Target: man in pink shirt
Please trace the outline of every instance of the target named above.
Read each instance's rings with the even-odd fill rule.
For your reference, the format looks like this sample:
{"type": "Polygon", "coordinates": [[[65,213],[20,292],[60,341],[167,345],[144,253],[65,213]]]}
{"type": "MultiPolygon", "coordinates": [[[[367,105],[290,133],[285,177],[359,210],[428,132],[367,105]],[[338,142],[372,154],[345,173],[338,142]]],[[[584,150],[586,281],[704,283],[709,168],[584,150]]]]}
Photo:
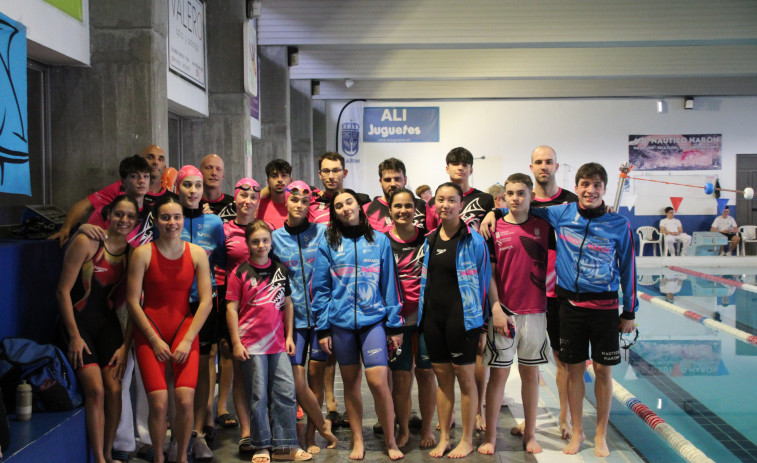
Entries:
{"type": "Polygon", "coordinates": [[[285,221],[288,213],[286,207],[287,192],[286,188],[291,181],[292,166],[285,160],[281,159],[276,159],[269,162],[265,167],[269,196],[261,199],[256,218],[264,220],[276,229],[283,227],[285,221]]]}

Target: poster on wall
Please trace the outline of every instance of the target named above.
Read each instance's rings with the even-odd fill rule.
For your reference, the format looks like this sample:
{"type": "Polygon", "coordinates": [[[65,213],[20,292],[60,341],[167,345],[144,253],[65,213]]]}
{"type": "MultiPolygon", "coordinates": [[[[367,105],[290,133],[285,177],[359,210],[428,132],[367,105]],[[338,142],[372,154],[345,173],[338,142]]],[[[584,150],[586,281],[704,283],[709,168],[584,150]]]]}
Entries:
{"type": "Polygon", "coordinates": [[[423,142],[439,142],[439,107],[366,107],[364,112],[363,121],[364,130],[363,141],[368,142],[389,142],[400,143],[423,142]]]}
{"type": "Polygon", "coordinates": [[[629,161],[637,171],[672,170],[721,170],[721,156],[722,134],[677,134],[675,135],[629,135],[629,161]]]}
{"type": "Polygon", "coordinates": [[[184,79],[204,90],[206,86],[205,11],[204,4],[199,0],[168,0],[169,4],[168,39],[168,52],[169,70],[184,79]]]}
{"type": "Polygon", "coordinates": [[[362,191],[362,176],[361,153],[361,146],[360,146],[363,117],[365,106],[365,102],[361,100],[353,100],[346,104],[341,111],[338,121],[338,131],[337,140],[339,153],[343,155],[345,159],[345,167],[348,171],[348,175],[344,178],[344,186],[358,191],[362,191]]]}
{"type": "Polygon", "coordinates": [[[0,13],[0,59],[2,63],[0,74],[0,104],[2,108],[2,123],[0,123],[0,192],[31,196],[31,190],[29,166],[27,100],[27,67],[26,26],[0,13]]]}

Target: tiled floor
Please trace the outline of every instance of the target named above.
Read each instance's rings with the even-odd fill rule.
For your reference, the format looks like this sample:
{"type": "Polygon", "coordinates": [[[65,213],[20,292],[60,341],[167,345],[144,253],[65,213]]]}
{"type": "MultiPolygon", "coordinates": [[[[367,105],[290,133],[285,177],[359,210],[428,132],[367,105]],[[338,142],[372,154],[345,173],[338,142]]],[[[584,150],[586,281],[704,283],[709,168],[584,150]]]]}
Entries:
{"type": "MultiPolygon", "coordinates": [[[[540,408],[537,423],[537,437],[545,452],[538,455],[530,455],[523,451],[520,438],[509,435],[509,429],[522,419],[522,409],[519,397],[520,380],[515,367],[512,371],[506,389],[506,396],[515,397],[517,401],[508,407],[502,407],[499,417],[497,451],[494,456],[485,456],[474,452],[463,460],[472,463],[511,462],[578,462],[582,461],[625,462],[643,462],[618,434],[611,430],[609,442],[613,453],[608,459],[599,459],[593,456],[593,445],[589,439],[578,455],[572,456],[562,454],[561,450],[565,443],[559,437],[555,423],[558,410],[557,394],[554,385],[554,374],[552,365],[542,368],[544,381],[540,391],[540,408]]],[[[365,381],[363,381],[364,415],[363,427],[366,445],[365,462],[386,462],[390,461],[385,451],[382,436],[373,435],[372,426],[376,422],[371,395],[365,381]]],[[[224,462],[249,461],[249,457],[242,459],[237,450],[239,429],[219,429],[221,447],[214,452],[213,462],[224,462]]],[[[349,429],[340,429],[335,433],[340,440],[337,449],[331,450],[323,449],[320,454],[314,456],[313,461],[328,463],[348,461],[351,447],[351,434],[349,429]]],[[[411,431],[410,442],[402,449],[405,454],[404,461],[435,462],[440,460],[428,456],[427,450],[419,449],[420,436],[418,431],[411,431]]],[[[585,402],[585,425],[587,436],[592,436],[594,431],[593,409],[589,403],[585,402]]],[[[483,437],[483,433],[474,435],[474,445],[479,445],[483,437]]],[[[337,397],[341,399],[340,379],[337,372],[337,397]]],[[[459,397],[455,415],[460,420],[459,397]]],[[[303,422],[298,423],[298,431],[303,432],[303,422]]],[[[452,434],[454,446],[456,435],[454,429],[452,434]]],[[[142,462],[143,460],[135,458],[131,462],[142,462]]],[[[413,394],[414,402],[417,395],[415,389],[413,394]]],[[[339,411],[344,411],[341,403],[339,411]]]]}

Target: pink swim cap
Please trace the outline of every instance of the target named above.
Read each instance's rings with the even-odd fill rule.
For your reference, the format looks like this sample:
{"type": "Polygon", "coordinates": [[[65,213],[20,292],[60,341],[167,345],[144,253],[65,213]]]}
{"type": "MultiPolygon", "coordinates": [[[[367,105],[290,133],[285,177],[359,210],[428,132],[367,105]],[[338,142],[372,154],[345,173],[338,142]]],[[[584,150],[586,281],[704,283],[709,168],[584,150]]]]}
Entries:
{"type": "Polygon", "coordinates": [[[234,191],[234,196],[235,200],[239,191],[245,191],[251,189],[256,192],[260,192],[260,187],[257,181],[251,178],[242,178],[236,183],[234,191]]]}
{"type": "Polygon", "coordinates": [[[202,174],[200,170],[196,167],[192,165],[184,165],[178,172],[176,178],[176,184],[178,185],[182,183],[183,179],[189,176],[198,176],[202,179],[202,174]]]}

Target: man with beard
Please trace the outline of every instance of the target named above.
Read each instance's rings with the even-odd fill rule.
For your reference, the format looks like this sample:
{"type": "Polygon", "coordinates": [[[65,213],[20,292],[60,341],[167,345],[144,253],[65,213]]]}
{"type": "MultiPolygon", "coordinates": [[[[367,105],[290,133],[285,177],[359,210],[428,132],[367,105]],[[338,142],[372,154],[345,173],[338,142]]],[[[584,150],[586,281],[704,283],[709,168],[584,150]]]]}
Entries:
{"type": "Polygon", "coordinates": [[[267,179],[268,188],[270,196],[261,199],[256,218],[264,220],[276,229],[283,227],[288,214],[286,206],[287,192],[286,188],[291,181],[292,166],[285,160],[281,159],[276,159],[269,162],[265,168],[267,179]]]}
{"type": "MultiPolygon", "coordinates": [[[[389,198],[393,192],[401,188],[405,188],[407,183],[406,170],[404,163],[398,159],[394,158],[389,158],[380,163],[378,168],[380,185],[384,195],[381,197],[377,197],[371,202],[363,207],[371,227],[384,234],[392,228],[392,221],[388,204],[389,198]]],[[[413,225],[420,228],[425,228],[425,217],[426,205],[424,201],[416,198],[413,225]]]]}

